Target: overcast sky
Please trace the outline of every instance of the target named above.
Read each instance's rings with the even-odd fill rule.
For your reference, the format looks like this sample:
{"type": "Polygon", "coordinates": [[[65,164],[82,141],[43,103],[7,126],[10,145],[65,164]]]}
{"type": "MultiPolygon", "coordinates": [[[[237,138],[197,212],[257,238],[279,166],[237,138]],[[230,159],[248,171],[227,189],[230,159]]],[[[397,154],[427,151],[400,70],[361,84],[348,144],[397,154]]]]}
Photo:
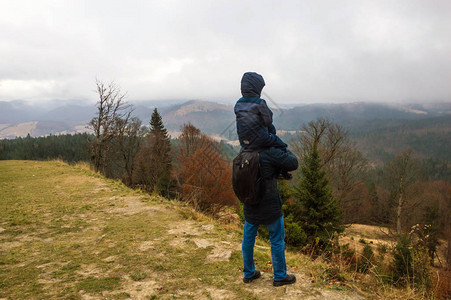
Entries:
{"type": "Polygon", "coordinates": [[[451,102],[451,1],[447,0],[331,1],[192,1],[111,1],[80,0],[66,1],[15,0],[9,1],[0,0],[0,101],[19,99],[38,101],[53,99],[84,99],[95,102],[96,96],[94,90],[96,77],[105,82],[114,80],[128,95],[129,100],[186,99],[221,100],[234,100],[240,97],[240,78],[245,71],[254,71],[262,74],[266,82],[265,91],[276,101],[283,103],[306,102],[342,102],[365,101],[396,102],[451,102]]]}

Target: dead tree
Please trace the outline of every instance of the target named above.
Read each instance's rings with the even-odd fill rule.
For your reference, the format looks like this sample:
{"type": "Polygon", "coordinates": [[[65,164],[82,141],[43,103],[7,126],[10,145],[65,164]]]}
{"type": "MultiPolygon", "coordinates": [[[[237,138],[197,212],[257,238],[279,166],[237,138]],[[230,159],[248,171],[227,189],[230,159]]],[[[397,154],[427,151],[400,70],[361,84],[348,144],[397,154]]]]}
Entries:
{"type": "Polygon", "coordinates": [[[400,153],[384,166],[384,179],[392,198],[396,201],[396,227],[398,236],[402,231],[401,220],[404,206],[406,202],[406,191],[408,187],[417,181],[419,174],[419,166],[412,156],[412,151],[408,150],[400,153]]]}
{"type": "Polygon", "coordinates": [[[315,121],[312,121],[307,124],[304,124],[301,129],[302,130],[293,146],[295,151],[301,159],[305,154],[310,153],[313,148],[313,145],[317,145],[321,157],[322,167],[326,167],[333,160],[343,144],[347,141],[348,135],[347,131],[341,126],[330,121],[329,119],[319,118],[315,121]]]}
{"type": "Polygon", "coordinates": [[[123,120],[128,119],[130,115],[130,105],[127,105],[124,100],[126,93],[122,93],[120,87],[113,82],[106,84],[99,80],[96,80],[96,92],[99,97],[97,104],[97,116],[95,117],[89,122],[88,127],[93,130],[94,135],[94,139],[90,141],[91,159],[96,172],[100,171],[104,172],[107,164],[108,163],[106,155],[109,145],[113,138],[119,134],[118,129],[128,123],[123,120]]]}
{"type": "Polygon", "coordinates": [[[141,139],[144,135],[144,131],[142,127],[142,123],[140,119],[136,117],[131,117],[131,111],[129,111],[125,118],[118,122],[118,127],[117,129],[118,135],[115,139],[118,141],[114,145],[116,149],[115,150],[119,157],[116,161],[116,163],[121,170],[123,170],[123,174],[121,177],[125,184],[130,186],[132,183],[133,174],[135,165],[134,164],[134,159],[138,151],[140,145],[141,139]]]}

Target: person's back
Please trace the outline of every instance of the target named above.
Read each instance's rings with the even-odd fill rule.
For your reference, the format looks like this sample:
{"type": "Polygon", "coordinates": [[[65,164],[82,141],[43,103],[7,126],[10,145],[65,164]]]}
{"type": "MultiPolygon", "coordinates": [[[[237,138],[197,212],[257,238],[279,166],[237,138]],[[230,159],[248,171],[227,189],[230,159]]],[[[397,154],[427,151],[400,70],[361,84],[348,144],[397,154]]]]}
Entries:
{"type": "Polygon", "coordinates": [[[260,152],[260,170],[262,178],[265,183],[265,192],[258,205],[244,205],[244,214],[246,220],[253,224],[259,224],[266,225],[273,222],[282,216],[282,202],[277,185],[277,181],[278,175],[281,170],[288,171],[292,171],[298,169],[298,161],[294,154],[285,149],[271,147],[260,152]]]}

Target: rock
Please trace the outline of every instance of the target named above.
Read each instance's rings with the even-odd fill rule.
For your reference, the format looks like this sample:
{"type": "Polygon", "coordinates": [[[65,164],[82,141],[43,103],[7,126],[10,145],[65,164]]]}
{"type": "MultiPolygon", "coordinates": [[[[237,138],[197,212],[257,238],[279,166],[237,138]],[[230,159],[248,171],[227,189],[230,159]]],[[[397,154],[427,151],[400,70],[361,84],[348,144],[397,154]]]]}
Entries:
{"type": "Polygon", "coordinates": [[[203,239],[194,239],[193,241],[196,245],[197,247],[201,248],[205,248],[213,244],[207,240],[203,239]]]}

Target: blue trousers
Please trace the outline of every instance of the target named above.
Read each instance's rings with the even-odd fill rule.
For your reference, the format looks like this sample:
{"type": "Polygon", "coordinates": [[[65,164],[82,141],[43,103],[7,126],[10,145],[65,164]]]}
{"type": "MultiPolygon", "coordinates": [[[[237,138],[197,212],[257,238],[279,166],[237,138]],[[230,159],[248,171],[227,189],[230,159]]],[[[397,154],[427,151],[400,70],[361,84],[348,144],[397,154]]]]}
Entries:
{"type": "MultiPolygon", "coordinates": [[[[284,239],[285,235],[283,217],[280,217],[277,221],[269,225],[265,225],[269,233],[271,248],[272,264],[273,266],[274,280],[279,281],[285,279],[287,275],[286,271],[285,248],[284,239]]],[[[243,265],[244,277],[249,278],[253,276],[255,271],[255,266],[253,257],[255,240],[259,226],[251,224],[245,221],[243,235],[242,247],[243,265]]]]}

